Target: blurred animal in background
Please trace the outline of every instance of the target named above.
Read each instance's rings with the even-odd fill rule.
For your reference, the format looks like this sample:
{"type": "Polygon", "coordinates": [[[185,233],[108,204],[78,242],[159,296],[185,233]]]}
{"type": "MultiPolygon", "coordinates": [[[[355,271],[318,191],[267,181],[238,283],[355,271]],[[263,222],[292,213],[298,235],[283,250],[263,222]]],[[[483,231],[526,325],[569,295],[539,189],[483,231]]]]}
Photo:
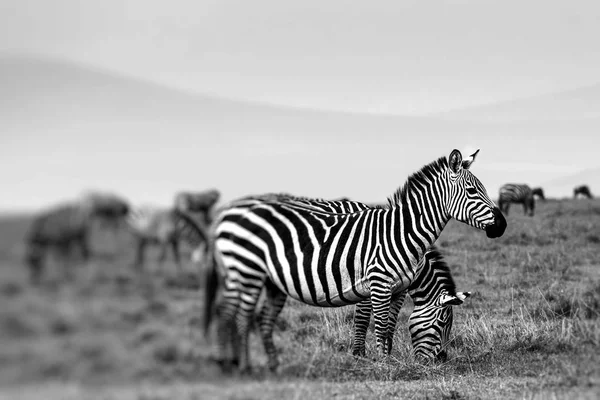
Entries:
{"type": "Polygon", "coordinates": [[[499,191],[499,196],[498,205],[503,214],[508,215],[509,209],[511,203],[522,204],[524,209],[524,214],[532,216],[534,215],[535,203],[535,196],[538,196],[540,199],[545,200],[543,189],[539,187],[533,189],[525,184],[516,184],[510,183],[502,186],[499,191]]]}
{"type": "Polygon", "coordinates": [[[94,214],[99,217],[99,221],[106,227],[116,230],[124,220],[129,211],[130,207],[129,203],[124,199],[114,193],[106,192],[91,191],[84,194],[81,199],[82,204],[85,204],[89,208],[95,210],[94,214]]]}
{"type": "Polygon", "coordinates": [[[33,284],[39,283],[42,277],[44,266],[44,260],[51,250],[55,250],[55,254],[60,258],[64,268],[65,277],[69,278],[70,270],[69,261],[75,248],[79,248],[82,259],[87,262],[91,255],[89,244],[89,232],[94,219],[101,221],[106,226],[118,226],[120,220],[125,217],[129,209],[127,202],[116,195],[94,193],[85,195],[75,201],[61,204],[42,212],[35,217],[26,236],[25,260],[30,270],[30,279],[33,284]]]}
{"type": "Polygon", "coordinates": [[[177,210],[188,213],[192,213],[195,217],[197,215],[204,225],[208,226],[212,221],[212,212],[215,205],[220,200],[220,192],[216,189],[210,189],[199,192],[187,192],[183,191],[176,194],[174,201],[174,206],[177,210]]]}
{"type": "Polygon", "coordinates": [[[593,196],[590,189],[588,185],[579,185],[581,186],[576,186],[573,191],[573,197],[576,198],[579,196],[587,197],[587,198],[592,200],[593,196]]]}
{"type": "Polygon", "coordinates": [[[180,272],[184,272],[180,260],[180,242],[184,241],[193,249],[192,256],[192,261],[197,262],[201,259],[207,238],[207,229],[203,222],[193,218],[189,213],[173,208],[168,209],[151,207],[132,208],[126,219],[127,224],[137,240],[137,245],[135,265],[139,271],[143,270],[145,249],[149,245],[159,245],[161,249],[159,260],[161,264],[165,261],[168,248],[172,249],[174,259],[180,272]]]}

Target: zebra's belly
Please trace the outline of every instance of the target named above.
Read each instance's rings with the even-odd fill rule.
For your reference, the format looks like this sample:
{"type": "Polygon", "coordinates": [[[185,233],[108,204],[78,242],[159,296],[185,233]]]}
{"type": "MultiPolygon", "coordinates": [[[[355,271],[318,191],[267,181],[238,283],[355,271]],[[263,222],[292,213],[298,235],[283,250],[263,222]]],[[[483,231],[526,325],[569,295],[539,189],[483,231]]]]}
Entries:
{"type": "Polygon", "coordinates": [[[308,288],[303,288],[302,292],[298,293],[294,290],[289,290],[288,295],[297,300],[311,305],[323,307],[335,307],[348,305],[357,303],[370,296],[370,292],[368,282],[365,277],[355,281],[354,285],[348,280],[342,280],[341,290],[338,290],[337,286],[332,285],[325,288],[317,288],[314,300],[308,288]]]}

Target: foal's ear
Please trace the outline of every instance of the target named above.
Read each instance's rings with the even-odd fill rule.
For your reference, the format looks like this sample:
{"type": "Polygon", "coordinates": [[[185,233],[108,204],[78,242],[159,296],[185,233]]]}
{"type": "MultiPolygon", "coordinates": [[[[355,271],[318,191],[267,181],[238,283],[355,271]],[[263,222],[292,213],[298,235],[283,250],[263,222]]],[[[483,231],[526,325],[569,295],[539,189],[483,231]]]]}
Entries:
{"type": "Polygon", "coordinates": [[[465,169],[469,169],[469,168],[475,160],[475,159],[478,154],[480,150],[478,149],[477,151],[467,158],[462,162],[462,167],[465,169]]]}
{"type": "Polygon", "coordinates": [[[463,167],[462,164],[463,159],[460,151],[456,149],[454,149],[450,154],[448,158],[449,167],[451,171],[452,172],[456,174],[460,172],[463,167]]]}
{"type": "Polygon", "coordinates": [[[462,305],[466,298],[468,298],[471,294],[471,292],[458,292],[454,295],[450,295],[446,294],[441,295],[440,304],[440,305],[445,306],[447,306],[462,305]]]}

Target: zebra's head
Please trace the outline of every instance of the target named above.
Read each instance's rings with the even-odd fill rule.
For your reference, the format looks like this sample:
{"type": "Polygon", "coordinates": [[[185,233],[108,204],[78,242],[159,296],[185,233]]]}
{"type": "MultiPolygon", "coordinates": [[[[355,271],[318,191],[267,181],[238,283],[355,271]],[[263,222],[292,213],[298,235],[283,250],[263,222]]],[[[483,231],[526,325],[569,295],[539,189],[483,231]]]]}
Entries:
{"type": "Polygon", "coordinates": [[[533,196],[537,196],[542,200],[546,200],[545,197],[543,189],[541,187],[537,187],[532,189],[532,194],[533,196]]]}
{"type": "Polygon", "coordinates": [[[436,296],[421,302],[415,300],[415,306],[409,318],[409,328],[415,357],[418,361],[425,362],[432,360],[436,360],[444,362],[447,360],[447,353],[445,349],[448,342],[453,320],[453,313],[452,306],[461,305],[467,297],[471,296],[471,292],[457,292],[454,294],[449,294],[445,289],[436,296]]]}
{"type": "Polygon", "coordinates": [[[507,225],[506,221],[500,210],[496,205],[489,197],[485,188],[479,180],[469,169],[478,154],[479,149],[467,159],[463,160],[460,150],[453,150],[448,158],[448,168],[449,188],[447,202],[447,211],[450,217],[479,229],[485,230],[488,238],[497,238],[503,235],[507,225]]]}

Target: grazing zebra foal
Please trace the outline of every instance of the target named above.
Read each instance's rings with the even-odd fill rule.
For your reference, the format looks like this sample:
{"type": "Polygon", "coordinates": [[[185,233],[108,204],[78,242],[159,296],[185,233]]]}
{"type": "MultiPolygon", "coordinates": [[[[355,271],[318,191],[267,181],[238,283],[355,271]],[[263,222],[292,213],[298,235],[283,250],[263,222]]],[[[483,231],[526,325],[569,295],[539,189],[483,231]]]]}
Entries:
{"type": "Polygon", "coordinates": [[[90,258],[89,234],[94,218],[106,223],[118,224],[118,221],[124,218],[129,208],[128,203],[117,196],[104,194],[102,195],[86,195],[76,201],[58,205],[41,213],[35,217],[29,229],[26,239],[25,261],[30,271],[30,281],[34,284],[38,284],[41,280],[44,267],[44,259],[50,250],[55,250],[60,257],[63,264],[65,278],[70,274],[69,266],[65,264],[75,248],[79,248],[84,262],[90,258]]]}
{"type": "Polygon", "coordinates": [[[593,196],[590,189],[588,185],[582,185],[575,187],[573,191],[573,196],[575,199],[579,195],[586,197],[589,199],[593,199],[593,196]]]}
{"type": "Polygon", "coordinates": [[[209,243],[205,298],[205,328],[209,326],[214,312],[218,315],[218,347],[224,366],[239,359],[240,370],[249,368],[248,346],[248,328],[258,298],[264,286],[267,296],[281,297],[281,293],[308,304],[325,307],[355,304],[370,297],[374,316],[378,351],[381,355],[387,347],[388,323],[390,302],[393,294],[405,290],[414,281],[416,263],[438,237],[449,220],[453,218],[485,231],[490,239],[502,236],[506,228],[506,221],[486,192],[485,188],[469,169],[477,153],[464,161],[459,150],[453,150],[448,158],[442,157],[410,176],[404,185],[390,198],[388,207],[345,213],[322,211],[300,201],[263,201],[239,212],[236,208],[223,210],[213,226],[213,238],[209,243]],[[228,343],[233,343],[234,355],[230,360],[225,355],[228,343]],[[222,289],[216,311],[213,305],[218,289],[222,289]]]}
{"type": "Polygon", "coordinates": [[[177,210],[190,213],[199,214],[203,223],[207,226],[212,223],[212,210],[220,198],[220,192],[216,189],[210,189],[200,192],[180,192],[176,194],[174,201],[174,206],[177,210]]]}
{"type": "Polygon", "coordinates": [[[187,213],[176,209],[164,209],[148,207],[144,207],[131,210],[126,219],[127,224],[137,240],[137,248],[135,266],[141,271],[144,263],[144,253],[148,244],[159,244],[162,249],[158,261],[162,264],[166,258],[167,248],[171,247],[175,261],[180,272],[183,271],[180,260],[179,245],[181,241],[187,242],[190,247],[194,249],[192,253],[192,261],[198,261],[202,253],[205,244],[207,240],[206,227],[187,213]]]}
{"type": "MultiPolygon", "coordinates": [[[[446,361],[447,355],[445,348],[449,338],[453,320],[453,313],[452,306],[462,304],[466,298],[470,296],[471,292],[456,292],[456,287],[448,266],[444,261],[442,255],[435,247],[430,247],[418,264],[415,279],[407,290],[413,301],[414,308],[409,318],[409,330],[413,347],[413,353],[418,360],[425,361],[435,358],[442,361],[446,361]]],[[[353,355],[365,356],[365,339],[371,316],[371,305],[369,299],[356,304],[354,323],[353,355]]],[[[387,353],[390,354],[399,311],[404,303],[406,292],[399,292],[393,296],[388,324],[387,353]]]]}
{"type": "Polygon", "coordinates": [[[516,203],[523,204],[524,212],[525,216],[529,213],[530,216],[534,216],[535,202],[534,196],[538,196],[543,200],[545,200],[543,189],[538,187],[533,189],[525,184],[505,184],[500,188],[498,204],[500,209],[504,214],[508,215],[509,208],[511,203],[516,203]]]}

